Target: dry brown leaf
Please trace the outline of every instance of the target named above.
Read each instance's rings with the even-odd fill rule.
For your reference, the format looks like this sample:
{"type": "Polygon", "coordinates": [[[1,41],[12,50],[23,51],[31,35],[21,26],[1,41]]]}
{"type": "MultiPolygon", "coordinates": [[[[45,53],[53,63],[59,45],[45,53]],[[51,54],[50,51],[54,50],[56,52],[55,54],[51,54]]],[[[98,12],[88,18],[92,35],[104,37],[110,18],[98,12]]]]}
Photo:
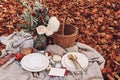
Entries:
{"type": "Polygon", "coordinates": [[[107,74],[108,79],[111,80],[115,80],[114,77],[113,77],[109,74],[107,74]]]}
{"type": "Polygon", "coordinates": [[[119,62],[114,60],[114,63],[119,66],[120,66],[120,63],[119,62]]]}
{"type": "Polygon", "coordinates": [[[101,18],[98,18],[99,23],[100,22],[103,22],[103,18],[99,17],[101,18]]]}
{"type": "Polygon", "coordinates": [[[95,8],[91,11],[94,13],[98,11],[98,10],[99,9],[95,8]]]}
{"type": "Polygon", "coordinates": [[[118,80],[120,80],[120,76],[119,75],[115,75],[115,78],[118,80]]]}
{"type": "Polygon", "coordinates": [[[119,62],[120,62],[120,55],[118,56],[116,56],[115,60],[119,62]]]}

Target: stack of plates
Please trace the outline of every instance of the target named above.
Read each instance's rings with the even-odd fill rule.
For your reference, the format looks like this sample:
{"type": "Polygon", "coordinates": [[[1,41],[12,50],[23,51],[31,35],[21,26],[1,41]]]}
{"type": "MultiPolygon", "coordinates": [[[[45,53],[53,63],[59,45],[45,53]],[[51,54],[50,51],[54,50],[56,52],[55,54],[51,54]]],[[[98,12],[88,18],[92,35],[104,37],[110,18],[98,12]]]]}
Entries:
{"type": "Polygon", "coordinates": [[[72,60],[69,59],[68,56],[70,54],[76,55],[77,56],[77,60],[80,65],[81,65],[82,69],[86,68],[88,65],[88,58],[84,55],[78,52],[70,52],[66,54],[62,57],[62,58],[61,62],[63,67],[66,67],[68,69],[66,70],[75,71],[73,72],[81,70],[81,68],[79,69],[76,68],[74,62],[73,64],[72,60]]]}
{"type": "Polygon", "coordinates": [[[47,58],[45,55],[38,53],[31,53],[33,54],[29,54],[23,57],[21,61],[21,65],[24,69],[32,72],[36,72],[41,71],[47,68],[49,64],[48,56],[47,58]]]}

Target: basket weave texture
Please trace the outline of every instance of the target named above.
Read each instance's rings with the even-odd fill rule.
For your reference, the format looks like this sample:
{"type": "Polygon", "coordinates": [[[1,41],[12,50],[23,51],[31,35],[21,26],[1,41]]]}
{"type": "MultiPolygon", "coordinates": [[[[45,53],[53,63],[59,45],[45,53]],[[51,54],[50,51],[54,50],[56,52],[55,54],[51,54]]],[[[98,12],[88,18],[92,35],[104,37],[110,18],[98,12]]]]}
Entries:
{"type": "Polygon", "coordinates": [[[64,48],[66,48],[74,46],[76,38],[77,38],[78,32],[78,28],[73,26],[74,25],[65,25],[64,30],[62,30],[62,33],[58,32],[54,33],[53,37],[54,43],[55,44],[56,44],[64,48]]]}

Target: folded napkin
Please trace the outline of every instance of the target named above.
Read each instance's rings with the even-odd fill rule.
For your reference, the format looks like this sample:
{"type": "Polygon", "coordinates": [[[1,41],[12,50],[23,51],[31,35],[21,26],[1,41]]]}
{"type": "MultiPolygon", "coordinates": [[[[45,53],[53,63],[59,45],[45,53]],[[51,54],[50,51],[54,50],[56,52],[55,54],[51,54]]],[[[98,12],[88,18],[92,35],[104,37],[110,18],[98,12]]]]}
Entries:
{"type": "Polygon", "coordinates": [[[23,31],[19,31],[21,32],[15,32],[7,36],[1,36],[0,38],[0,42],[4,44],[5,45],[6,45],[5,49],[2,51],[2,55],[0,57],[5,57],[3,56],[7,54],[5,53],[19,53],[21,49],[31,47],[33,47],[33,39],[31,35],[32,34],[27,33],[23,31]]]}
{"type": "Polygon", "coordinates": [[[46,51],[50,51],[51,53],[63,56],[66,52],[63,48],[57,45],[48,45],[46,49],[46,51]]]}

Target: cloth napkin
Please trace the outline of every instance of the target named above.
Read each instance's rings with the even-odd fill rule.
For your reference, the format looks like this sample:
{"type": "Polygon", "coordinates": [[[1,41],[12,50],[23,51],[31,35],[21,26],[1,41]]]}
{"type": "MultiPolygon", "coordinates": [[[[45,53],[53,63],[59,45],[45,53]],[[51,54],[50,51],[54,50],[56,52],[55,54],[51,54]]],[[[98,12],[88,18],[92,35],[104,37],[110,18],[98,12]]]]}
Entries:
{"type": "MultiPolygon", "coordinates": [[[[76,52],[76,48],[84,48],[89,50],[85,51],[82,51],[81,49],[81,53],[82,53],[86,56],[87,56],[88,59],[92,61],[89,62],[89,64],[86,71],[83,71],[79,73],[72,73],[74,72],[67,73],[69,74],[64,77],[49,77],[48,75],[48,71],[45,70],[40,72],[35,73],[24,70],[21,66],[19,62],[15,61],[15,58],[11,58],[6,64],[1,67],[0,68],[0,80],[103,80],[102,74],[101,73],[101,69],[104,68],[105,61],[103,57],[94,49],[87,45],[86,45],[78,42],[74,45],[78,47],[72,47],[65,49],[63,49],[67,52],[69,51],[70,53],[70,50],[74,51],[74,48],[76,52]]],[[[54,47],[55,51],[57,48],[58,47],[54,47]]],[[[49,48],[48,46],[47,48],[49,48]]],[[[59,50],[58,51],[59,53],[59,50]]]]}
{"type": "Polygon", "coordinates": [[[0,42],[4,44],[5,45],[6,45],[5,49],[4,49],[0,52],[2,52],[2,55],[0,55],[0,58],[5,56],[6,54],[11,53],[19,53],[21,49],[22,50],[24,48],[33,47],[33,42],[34,42],[32,37],[31,34],[27,33],[23,31],[19,31],[21,32],[15,32],[7,36],[1,36],[0,38],[0,42]]]}

